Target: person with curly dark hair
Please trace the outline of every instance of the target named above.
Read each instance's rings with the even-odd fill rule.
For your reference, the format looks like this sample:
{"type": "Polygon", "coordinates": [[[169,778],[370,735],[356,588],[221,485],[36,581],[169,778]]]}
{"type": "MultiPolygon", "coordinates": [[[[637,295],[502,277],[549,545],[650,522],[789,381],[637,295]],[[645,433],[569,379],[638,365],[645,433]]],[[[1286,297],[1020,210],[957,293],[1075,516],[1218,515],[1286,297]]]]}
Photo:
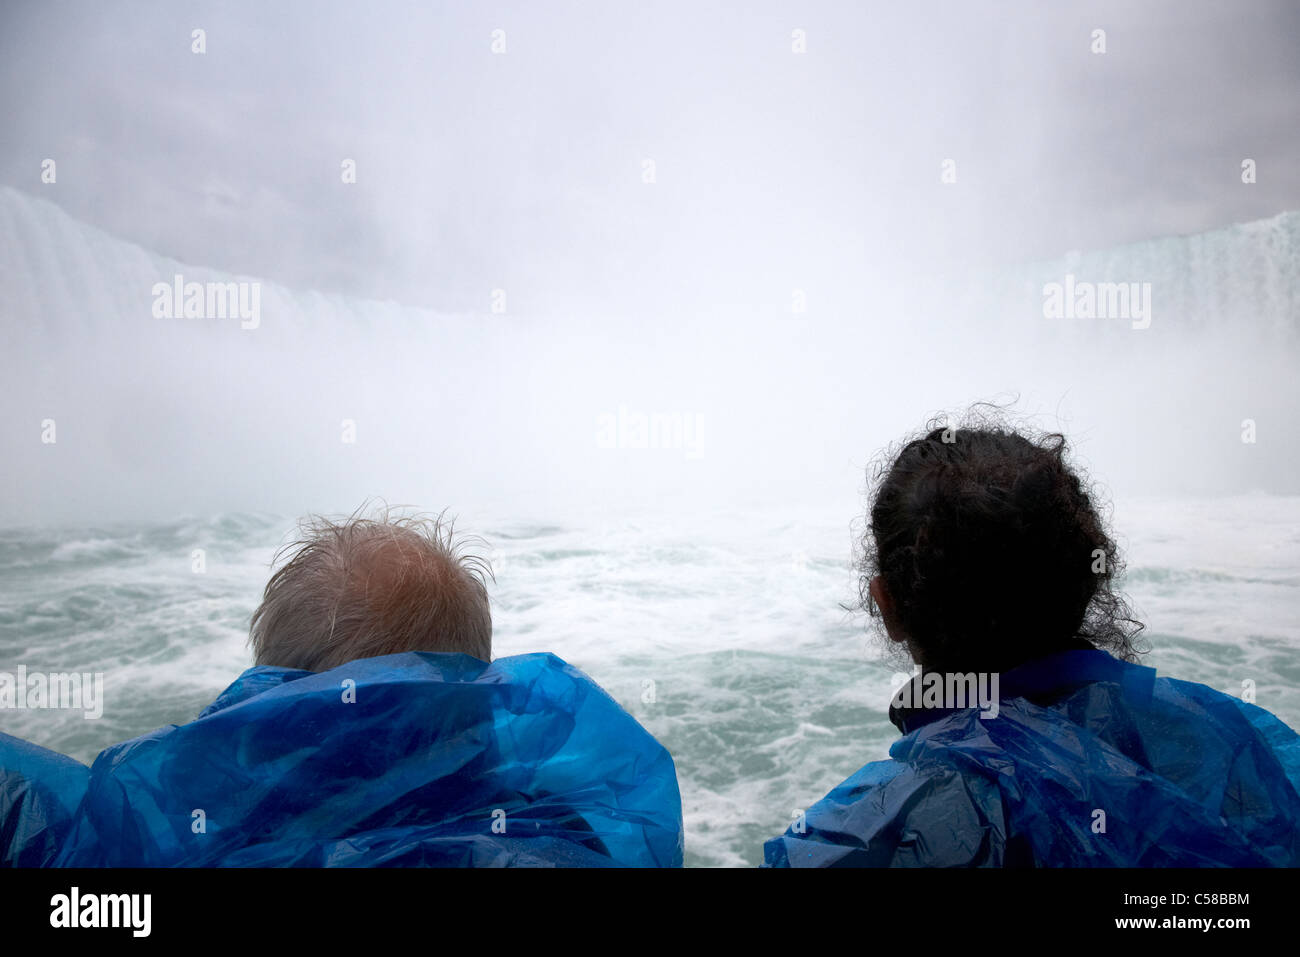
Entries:
{"type": "Polygon", "coordinates": [[[894,696],[888,716],[904,735],[890,748],[890,760],[867,764],[765,846],[765,866],[1300,866],[1300,736],[1267,711],[1204,685],[1162,677],[1138,663],[1140,624],[1117,587],[1124,568],[1095,491],[1069,462],[1066,438],[1009,426],[997,410],[976,409],[961,428],[940,421],[886,454],[875,471],[868,522],[859,559],[859,607],[871,614],[895,648],[904,648],[920,672],[894,696]]]}
{"type": "Polygon", "coordinates": [[[1104,648],[1127,662],[1141,654],[1135,641],[1142,628],[1113,586],[1123,570],[1117,546],[1107,534],[1093,494],[1066,462],[1067,440],[1058,433],[1033,439],[1005,428],[952,428],[944,424],[905,444],[880,473],[860,567],[862,605],[883,617],[890,635],[906,642],[915,662],[936,671],[1002,670],[1048,652],[1077,648],[1104,648]]]}

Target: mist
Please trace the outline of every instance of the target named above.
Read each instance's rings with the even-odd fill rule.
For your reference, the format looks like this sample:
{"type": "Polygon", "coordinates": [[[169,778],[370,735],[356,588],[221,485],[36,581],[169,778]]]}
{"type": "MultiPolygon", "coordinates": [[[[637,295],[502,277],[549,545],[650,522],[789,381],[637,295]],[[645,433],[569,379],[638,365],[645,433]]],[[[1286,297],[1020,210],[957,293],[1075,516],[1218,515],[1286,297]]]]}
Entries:
{"type": "Polygon", "coordinates": [[[1284,122],[1300,81],[1291,46],[1297,14],[1283,4],[1225,13],[1205,4],[1095,5],[1083,13],[1019,5],[670,5],[644,9],[569,4],[379,5],[363,17],[348,6],[8,7],[0,17],[0,64],[8,133],[0,150],[0,320],[6,333],[3,523],[29,525],[219,512],[350,511],[372,496],[427,509],[526,516],[657,511],[672,518],[737,508],[855,512],[872,457],[937,414],[990,399],[1072,439],[1080,464],[1117,496],[1300,491],[1288,424],[1295,420],[1296,220],[1300,191],[1295,124],[1284,122]],[[1069,278],[1150,286],[1150,324],[1125,316],[1049,318],[1043,288],[1069,278]],[[257,290],[257,327],[232,317],[160,315],[155,287],[176,278],[257,290]]]}

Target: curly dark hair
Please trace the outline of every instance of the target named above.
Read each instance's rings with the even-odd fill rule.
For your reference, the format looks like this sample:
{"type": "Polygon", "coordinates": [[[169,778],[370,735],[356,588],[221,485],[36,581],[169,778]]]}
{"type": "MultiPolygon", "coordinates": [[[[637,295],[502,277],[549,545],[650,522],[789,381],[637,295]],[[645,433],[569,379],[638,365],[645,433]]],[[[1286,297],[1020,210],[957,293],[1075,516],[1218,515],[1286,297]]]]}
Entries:
{"type": "Polygon", "coordinates": [[[1145,652],[1135,643],[1143,627],[1116,586],[1124,571],[1119,552],[1098,511],[1098,494],[1068,462],[1065,436],[1009,426],[1001,408],[981,404],[967,413],[960,428],[949,425],[944,417],[932,419],[921,434],[887,450],[871,470],[869,524],[861,539],[858,606],[877,618],[882,616],[870,594],[870,580],[880,575],[890,599],[893,625],[902,632],[913,659],[930,671],[1002,671],[1033,658],[1074,647],[1096,646],[1130,662],[1145,652]]]}

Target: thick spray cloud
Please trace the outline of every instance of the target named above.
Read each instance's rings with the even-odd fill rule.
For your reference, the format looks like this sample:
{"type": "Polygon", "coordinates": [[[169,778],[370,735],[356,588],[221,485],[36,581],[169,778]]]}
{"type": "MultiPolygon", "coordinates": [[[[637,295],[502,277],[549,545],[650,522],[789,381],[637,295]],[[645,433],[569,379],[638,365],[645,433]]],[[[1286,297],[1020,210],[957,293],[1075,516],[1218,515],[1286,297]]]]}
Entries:
{"type": "Polygon", "coordinates": [[[1227,13],[1202,5],[1102,5],[1084,13],[948,4],[904,11],[851,4],[617,7],[478,4],[434,11],[394,3],[360,19],[347,7],[198,5],[159,10],[141,5],[6,9],[0,44],[9,132],[0,151],[4,244],[6,519],[13,522],[218,510],[350,509],[367,494],[432,506],[496,504],[523,512],[655,504],[676,508],[839,498],[851,510],[868,456],[934,411],[1001,397],[1073,434],[1092,469],[1121,491],[1294,490],[1295,461],[1279,436],[1297,401],[1285,384],[1294,353],[1294,221],[1269,218],[1300,205],[1295,125],[1282,122],[1298,88],[1284,5],[1227,13]],[[1048,315],[1041,287],[1068,281],[1150,284],[1150,324],[1048,315]],[[261,323],[155,314],[155,284],[185,281],[257,283],[261,323]],[[1242,444],[1243,421],[1261,423],[1265,440],[1242,444]],[[1238,258],[1196,258],[1216,242],[1238,258]],[[45,420],[57,423],[58,443],[41,442],[45,420]],[[1257,164],[1255,183],[1241,181],[1245,158],[1257,164]],[[44,160],[56,161],[57,181],[42,182],[44,160]],[[1268,219],[1240,235],[1230,224],[1268,219]]]}

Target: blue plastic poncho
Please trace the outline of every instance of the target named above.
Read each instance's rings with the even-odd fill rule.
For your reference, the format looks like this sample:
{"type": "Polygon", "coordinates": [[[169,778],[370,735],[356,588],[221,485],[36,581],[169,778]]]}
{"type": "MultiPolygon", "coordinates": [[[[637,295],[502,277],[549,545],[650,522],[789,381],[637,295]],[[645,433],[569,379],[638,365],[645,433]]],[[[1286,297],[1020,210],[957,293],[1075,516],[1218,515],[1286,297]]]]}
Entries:
{"type": "Polygon", "coordinates": [[[1200,684],[1156,677],[1153,669],[1127,664],[1102,651],[1077,650],[1051,656],[1002,675],[997,716],[982,719],[979,707],[948,710],[891,707],[890,718],[906,733],[890,749],[891,759],[866,765],[806,812],[805,818],[765,845],[765,866],[1019,866],[1248,867],[1300,865],[1300,737],[1269,712],[1200,684]]]}
{"type": "Polygon", "coordinates": [[[355,661],[322,674],[262,666],[249,669],[192,723],[168,727],[102,751],[90,769],[12,738],[0,740],[0,832],[5,841],[3,862],[63,866],[349,866],[484,865],[681,866],[683,855],[681,807],[674,766],[668,752],[588,677],[551,654],[530,654],[486,663],[464,655],[409,653],[355,661]],[[12,794],[44,794],[15,803],[12,794]]]}
{"type": "Polygon", "coordinates": [[[65,756],[0,732],[0,867],[35,867],[49,864],[59,852],[71,829],[74,813],[85,791],[89,772],[85,765],[65,756]]]}

